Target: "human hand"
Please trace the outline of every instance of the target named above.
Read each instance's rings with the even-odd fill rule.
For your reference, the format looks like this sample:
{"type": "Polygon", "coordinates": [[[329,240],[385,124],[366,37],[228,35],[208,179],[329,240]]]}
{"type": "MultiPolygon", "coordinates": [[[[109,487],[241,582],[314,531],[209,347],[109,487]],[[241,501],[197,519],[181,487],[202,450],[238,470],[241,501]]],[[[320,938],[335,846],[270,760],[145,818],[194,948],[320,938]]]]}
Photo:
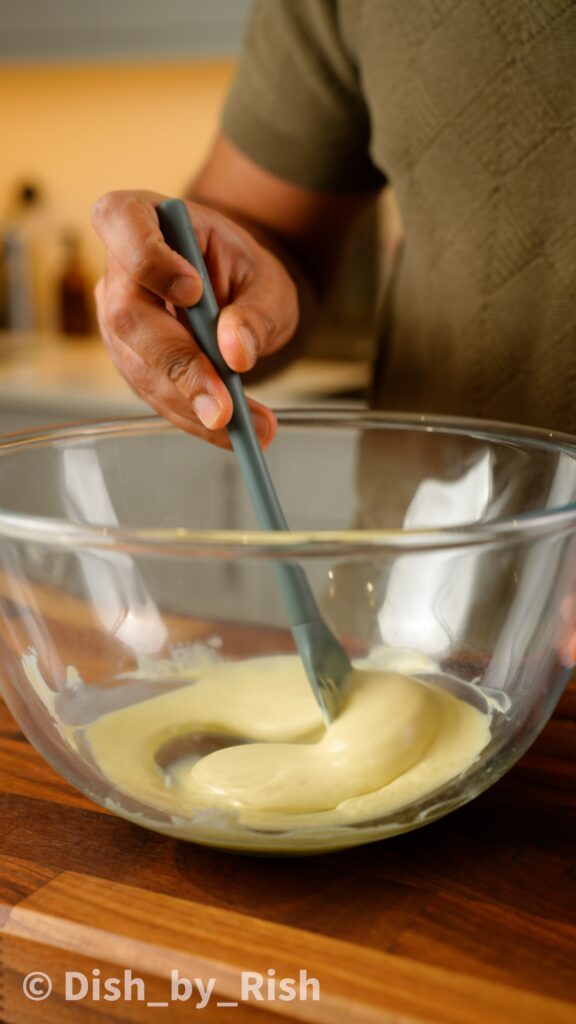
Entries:
{"type": "MultiPolygon", "coordinates": [[[[96,286],[96,303],[102,338],[117,369],[154,410],[180,428],[226,448],[230,445],[225,427],[232,414],[232,402],[227,389],[189,331],[177,317],[174,308],[195,304],[203,291],[199,275],[185,259],[169,248],[163,240],[155,208],[166,196],[146,191],[109,192],[98,200],[92,210],[93,224],[107,250],[106,272],[96,286]]],[[[224,359],[233,370],[242,373],[252,368],[259,357],[276,351],[292,337],[299,321],[297,289],[281,262],[238,224],[210,208],[189,201],[187,205],[221,311],[217,327],[218,343],[224,359]]],[[[275,436],[276,424],[273,412],[250,398],[249,403],[261,445],[265,448],[275,436]]]]}

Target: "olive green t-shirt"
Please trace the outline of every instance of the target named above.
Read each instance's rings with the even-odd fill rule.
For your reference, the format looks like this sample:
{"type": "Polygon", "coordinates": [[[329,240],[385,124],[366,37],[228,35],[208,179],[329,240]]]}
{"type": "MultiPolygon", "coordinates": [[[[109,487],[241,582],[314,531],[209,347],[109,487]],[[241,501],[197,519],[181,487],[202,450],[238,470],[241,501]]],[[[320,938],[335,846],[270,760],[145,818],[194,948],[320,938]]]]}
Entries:
{"type": "Polygon", "coordinates": [[[376,404],[383,408],[459,414],[535,424],[576,433],[576,8],[575,0],[256,0],[240,65],[223,114],[223,133],[260,166],[287,180],[318,191],[355,192],[380,189],[386,180],[393,186],[401,212],[405,242],[388,298],[375,381],[376,404]]]}

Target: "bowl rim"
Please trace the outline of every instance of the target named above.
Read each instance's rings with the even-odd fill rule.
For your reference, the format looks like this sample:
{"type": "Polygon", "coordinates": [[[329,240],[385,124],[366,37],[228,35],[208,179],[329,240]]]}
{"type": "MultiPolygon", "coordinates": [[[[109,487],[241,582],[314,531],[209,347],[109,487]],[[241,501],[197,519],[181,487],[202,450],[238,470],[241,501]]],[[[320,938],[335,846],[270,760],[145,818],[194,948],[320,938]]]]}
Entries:
{"type": "MultiPolygon", "coordinates": [[[[45,544],[51,547],[106,548],[133,553],[158,553],[195,556],[210,553],[217,556],[295,558],[332,554],[358,555],[367,551],[417,551],[439,548],[465,547],[524,540],[526,536],[568,533],[576,528],[576,501],[565,505],[496,518],[486,523],[473,523],[450,527],[325,530],[299,530],[280,532],[261,530],[193,530],[185,528],[99,526],[69,522],[62,519],[0,510],[0,537],[45,544]]],[[[499,421],[412,412],[408,413],[333,406],[275,408],[279,426],[316,426],[348,427],[356,425],[382,429],[413,429],[423,432],[466,435],[474,439],[511,445],[521,443],[533,449],[565,454],[576,460],[576,437],[566,433],[499,421]]],[[[48,446],[55,442],[147,434],[187,434],[162,417],[151,415],[84,421],[28,430],[0,437],[0,460],[18,449],[48,446]]]]}

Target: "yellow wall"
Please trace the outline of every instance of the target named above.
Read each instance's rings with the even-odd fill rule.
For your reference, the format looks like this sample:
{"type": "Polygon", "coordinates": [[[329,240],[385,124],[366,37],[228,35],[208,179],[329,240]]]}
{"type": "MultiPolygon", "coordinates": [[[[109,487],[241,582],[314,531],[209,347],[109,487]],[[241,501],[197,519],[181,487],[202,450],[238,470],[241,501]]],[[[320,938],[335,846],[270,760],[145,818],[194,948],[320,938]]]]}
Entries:
{"type": "Polygon", "coordinates": [[[88,222],[91,203],[103,192],[115,188],[146,187],[170,194],[178,194],[203,157],[218,123],[218,115],[233,72],[232,62],[159,63],[120,65],[53,65],[0,67],[0,219],[16,184],[23,179],[38,181],[45,190],[49,204],[50,222],[79,228],[88,262],[94,275],[101,265],[101,247],[88,222]]]}

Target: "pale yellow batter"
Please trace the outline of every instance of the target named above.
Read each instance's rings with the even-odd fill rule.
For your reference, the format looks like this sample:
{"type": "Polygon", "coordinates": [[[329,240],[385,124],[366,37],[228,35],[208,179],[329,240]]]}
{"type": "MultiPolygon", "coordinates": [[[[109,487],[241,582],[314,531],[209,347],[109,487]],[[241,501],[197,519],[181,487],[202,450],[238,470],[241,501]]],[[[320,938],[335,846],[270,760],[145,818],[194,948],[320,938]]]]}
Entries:
{"type": "Polygon", "coordinates": [[[194,671],[195,682],[102,716],[82,730],[91,758],[119,793],[170,816],[180,833],[225,845],[258,848],[298,848],[298,836],[293,830],[318,828],[337,845],[337,827],[372,821],[420,800],[470,768],[490,739],[490,715],[434,685],[417,680],[399,672],[358,666],[348,682],[340,715],[326,730],[298,657],[281,656],[237,662],[216,662],[194,671]],[[228,734],[241,738],[240,743],[198,758],[189,753],[169,759],[177,738],[203,732],[228,734]],[[262,839],[251,842],[245,838],[247,829],[258,829],[262,839]],[[292,841],[277,841],[275,834],[282,830],[292,831],[292,841]]]}

